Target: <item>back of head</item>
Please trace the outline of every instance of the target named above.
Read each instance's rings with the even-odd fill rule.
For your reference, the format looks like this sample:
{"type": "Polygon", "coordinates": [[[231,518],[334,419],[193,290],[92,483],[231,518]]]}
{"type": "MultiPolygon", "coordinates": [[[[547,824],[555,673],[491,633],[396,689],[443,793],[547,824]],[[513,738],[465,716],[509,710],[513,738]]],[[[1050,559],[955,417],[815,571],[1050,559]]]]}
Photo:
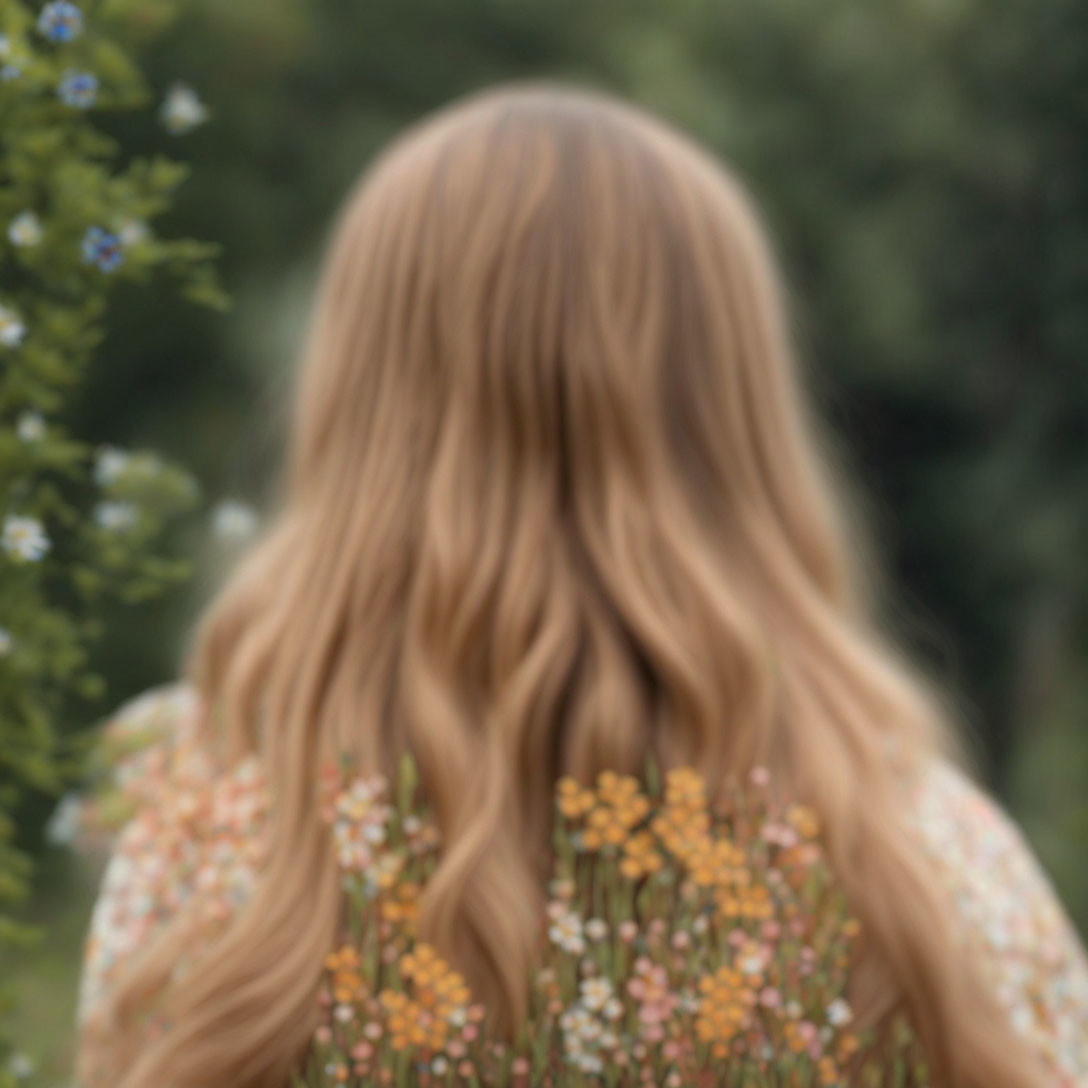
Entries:
{"type": "Polygon", "coordinates": [[[199,634],[191,673],[209,709],[207,732],[232,753],[259,750],[278,798],[272,855],[253,904],[224,937],[214,963],[176,984],[152,955],[130,981],[131,993],[166,987],[173,1031],[126,1062],[124,1084],[281,1084],[306,1042],[314,989],[338,919],[337,870],[315,800],[319,765],[336,754],[390,773],[402,751],[413,753],[442,834],[443,856],[421,902],[420,932],[456,963],[494,1013],[492,1031],[509,1031],[523,1016],[547,865],[552,791],[556,778],[690,763],[721,789],[761,761],[821,813],[831,857],[871,936],[859,977],[872,1018],[899,1004],[915,1019],[943,1085],[1032,1084],[1027,1059],[1000,1048],[995,1018],[945,928],[920,855],[901,825],[890,749],[907,761],[932,755],[945,737],[935,701],[876,636],[791,357],[774,265],[748,200],[729,172],[684,136],[635,108],[593,92],[528,84],[479,93],[432,116],[397,140],[366,173],[338,219],[301,373],[283,506],[272,528],[208,612],[199,634]]]}

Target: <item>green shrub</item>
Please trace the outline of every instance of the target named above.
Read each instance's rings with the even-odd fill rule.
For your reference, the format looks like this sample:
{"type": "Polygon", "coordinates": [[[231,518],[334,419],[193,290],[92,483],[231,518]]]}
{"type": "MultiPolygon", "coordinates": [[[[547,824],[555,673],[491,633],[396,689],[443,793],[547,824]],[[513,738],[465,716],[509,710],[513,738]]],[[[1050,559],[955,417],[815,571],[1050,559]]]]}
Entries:
{"type": "MultiPolygon", "coordinates": [[[[187,567],[164,550],[163,531],[169,521],[198,502],[199,491],[190,474],[150,451],[97,446],[70,432],[65,420],[105,331],[110,297],[120,284],[150,284],[164,270],[186,296],[201,304],[225,305],[212,265],[213,244],[157,237],[152,223],[168,209],[187,168],[165,156],[127,157],[109,128],[118,114],[150,110],[169,140],[204,120],[204,108],[190,89],[175,84],[158,104],[136,60],[152,37],[165,29],[176,12],[165,0],[106,0],[34,5],[7,0],[0,11],[0,950],[31,938],[29,929],[16,921],[17,903],[27,894],[31,862],[16,845],[13,811],[28,790],[58,792],[69,773],[71,744],[59,722],[73,700],[94,700],[104,687],[92,667],[90,648],[101,632],[97,614],[107,599],[140,602],[185,577],[187,567]]],[[[3,1036],[2,1019],[14,996],[9,983],[0,993],[0,1086],[14,1082],[20,1071],[3,1036]]]]}

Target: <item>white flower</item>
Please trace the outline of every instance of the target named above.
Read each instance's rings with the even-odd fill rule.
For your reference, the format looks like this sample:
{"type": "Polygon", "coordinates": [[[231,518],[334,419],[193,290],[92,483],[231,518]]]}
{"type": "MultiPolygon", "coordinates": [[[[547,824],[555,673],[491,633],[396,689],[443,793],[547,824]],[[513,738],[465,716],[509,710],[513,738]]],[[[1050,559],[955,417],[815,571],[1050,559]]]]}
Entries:
{"type": "Polygon", "coordinates": [[[576,1061],[578,1066],[583,1072],[591,1074],[600,1074],[603,1070],[603,1061],[598,1055],[592,1054],[583,1054],[578,1057],[576,1061]]]}
{"type": "Polygon", "coordinates": [[[568,952],[579,954],[585,950],[585,944],[582,935],[581,919],[575,912],[568,912],[557,917],[549,928],[549,936],[552,941],[568,952]]]}
{"type": "Polygon", "coordinates": [[[585,979],[581,983],[581,1000],[585,1007],[594,1011],[601,1011],[613,994],[612,985],[607,979],[598,977],[585,979]]]}
{"type": "Polygon", "coordinates": [[[43,438],[46,432],[46,426],[45,421],[41,414],[27,409],[20,415],[16,423],[16,433],[20,441],[27,443],[36,442],[43,438]]]}
{"type": "Polygon", "coordinates": [[[759,975],[763,970],[765,965],[764,960],[764,956],[758,946],[746,949],[737,961],[737,965],[744,974],[751,975],[759,975]]]}
{"type": "Polygon", "coordinates": [[[596,1020],[588,1009],[580,1005],[575,1005],[564,1013],[560,1021],[561,1026],[568,1037],[569,1041],[577,1040],[577,1045],[586,1042],[591,1042],[598,1038],[602,1030],[600,1023],[596,1020]]]}
{"type": "Polygon", "coordinates": [[[51,544],[40,521],[37,518],[11,515],[5,519],[0,544],[6,552],[18,559],[26,561],[38,561],[49,551],[51,544]]]}
{"type": "Polygon", "coordinates": [[[8,656],[12,650],[13,644],[13,639],[9,631],[4,628],[0,628],[0,658],[8,656]]]}
{"type": "Polygon", "coordinates": [[[26,331],[26,327],[16,312],[10,308],[0,304],[0,344],[7,347],[17,347],[22,341],[26,331]]]}
{"type": "Polygon", "coordinates": [[[0,59],[6,59],[10,54],[11,49],[10,40],[6,34],[0,34],[0,59]]]}
{"type": "Polygon", "coordinates": [[[78,796],[69,793],[58,803],[50,817],[45,829],[46,839],[56,845],[69,845],[75,841],[80,828],[80,816],[82,804],[78,796]]]}
{"type": "Polygon", "coordinates": [[[214,509],[212,517],[212,533],[220,540],[235,542],[244,541],[253,535],[258,525],[258,516],[252,508],[241,502],[234,500],[224,500],[214,509]]]}
{"type": "Polygon", "coordinates": [[[830,1023],[835,1026],[840,1026],[849,1023],[853,1017],[852,1011],[847,1001],[842,998],[837,998],[828,1005],[826,1012],[827,1018],[830,1023]]]}
{"type": "Polygon", "coordinates": [[[585,925],[585,933],[591,940],[598,941],[603,940],[608,934],[608,927],[607,922],[599,918],[590,918],[585,925]]]}
{"type": "Polygon", "coordinates": [[[105,486],[115,483],[125,472],[129,464],[130,458],[128,453],[118,448],[106,446],[99,449],[96,457],[94,475],[96,482],[100,485],[105,486]]]}
{"type": "Polygon", "coordinates": [[[123,531],[131,528],[136,524],[138,517],[138,510],[132,503],[117,501],[100,502],[94,507],[93,515],[96,522],[100,527],[108,531],[115,532],[123,531]]]}
{"type": "Polygon", "coordinates": [[[169,90],[160,108],[160,118],[166,130],[176,135],[185,133],[202,124],[207,118],[207,110],[195,91],[184,83],[175,83],[169,90]]]}
{"type": "Polygon", "coordinates": [[[33,1061],[26,1055],[20,1052],[16,1052],[11,1055],[8,1064],[9,1071],[14,1078],[18,1080],[26,1079],[34,1074],[36,1067],[33,1061]]]}
{"type": "Polygon", "coordinates": [[[8,239],[14,245],[20,247],[34,247],[40,243],[42,236],[42,229],[40,221],[35,213],[31,211],[23,211],[11,220],[8,229],[8,239]]]}
{"type": "Polygon", "coordinates": [[[142,242],[148,237],[149,231],[146,223],[142,220],[129,218],[122,223],[117,232],[123,246],[127,247],[142,242]]]}

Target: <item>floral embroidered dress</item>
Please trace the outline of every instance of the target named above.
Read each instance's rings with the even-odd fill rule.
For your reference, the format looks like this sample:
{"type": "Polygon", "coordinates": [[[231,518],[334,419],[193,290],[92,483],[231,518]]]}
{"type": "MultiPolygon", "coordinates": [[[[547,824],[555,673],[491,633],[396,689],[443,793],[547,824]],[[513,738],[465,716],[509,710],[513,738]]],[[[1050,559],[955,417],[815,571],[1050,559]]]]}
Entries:
{"type": "MultiPolygon", "coordinates": [[[[824,860],[817,818],[802,805],[776,802],[768,774],[759,769],[725,808],[711,808],[700,776],[683,768],[642,781],[605,772],[591,787],[564,779],[556,785],[555,862],[541,934],[542,960],[531,981],[530,1015],[516,1040],[504,1043],[488,1039],[482,1007],[459,974],[415,934],[416,903],[442,845],[417,792],[413,764],[406,757],[396,782],[353,774],[349,766],[328,769],[323,780],[325,812],[343,873],[345,929],[326,959],[317,1028],[294,1088],[340,1085],[576,1086],[615,1085],[693,1086],[740,1085],[928,1085],[925,1058],[905,1021],[876,1037],[857,1029],[847,995],[851,948],[859,929],[824,860]]],[[[251,891],[263,857],[267,799],[255,760],[216,776],[191,735],[193,695],[181,686],[153,691],[121,709],[104,734],[118,767],[113,786],[85,806],[84,827],[91,835],[119,827],[87,937],[79,1016],[90,1032],[120,968],[186,905],[198,907],[202,940],[189,949],[194,964],[251,891]]],[[[979,942],[987,976],[1015,1031],[1028,1040],[1053,1070],[1055,1086],[1088,1086],[1088,962],[1068,919],[1020,833],[996,805],[954,769],[940,763],[916,788],[915,823],[920,840],[936,859],[964,941],[979,942]]]]}

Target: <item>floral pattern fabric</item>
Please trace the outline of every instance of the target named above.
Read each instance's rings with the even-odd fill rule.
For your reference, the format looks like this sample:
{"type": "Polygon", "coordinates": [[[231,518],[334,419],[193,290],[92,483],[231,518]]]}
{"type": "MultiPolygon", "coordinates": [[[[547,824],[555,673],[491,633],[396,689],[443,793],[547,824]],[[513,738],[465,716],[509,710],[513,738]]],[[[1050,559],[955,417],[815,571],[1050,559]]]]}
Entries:
{"type": "MultiPolygon", "coordinates": [[[[593,784],[557,783],[553,874],[540,933],[542,955],[530,988],[530,1015],[518,1038],[505,1044],[488,1038],[485,1007],[474,999],[464,978],[415,932],[418,903],[441,846],[406,757],[396,782],[355,774],[349,765],[327,769],[323,778],[324,811],[343,874],[346,927],[328,956],[318,1000],[321,1020],[295,1088],[353,1085],[573,1086],[639,1084],[670,1088],[719,1084],[725,1068],[736,1085],[838,1085],[929,1084],[924,1057],[905,1021],[878,1037],[859,1030],[847,995],[851,950],[859,930],[824,858],[816,814],[777,795],[768,772],[758,768],[725,806],[710,806],[701,777],[685,768],[639,780],[606,772],[593,784]]],[[[194,961],[249,894],[262,862],[269,801],[255,761],[216,773],[192,737],[192,698],[184,688],[168,688],[129,704],[106,729],[106,741],[120,767],[113,787],[88,805],[83,824],[90,834],[120,826],[88,934],[79,1016],[91,1026],[121,965],[181,912],[203,939],[188,946],[194,961]]],[[[1012,1026],[1033,1043],[1065,1086],[1088,1084],[1088,963],[1069,922],[1021,835],[999,808],[959,773],[940,763],[918,786],[913,808],[919,838],[936,859],[965,940],[980,942],[989,978],[1012,1026]]]]}

